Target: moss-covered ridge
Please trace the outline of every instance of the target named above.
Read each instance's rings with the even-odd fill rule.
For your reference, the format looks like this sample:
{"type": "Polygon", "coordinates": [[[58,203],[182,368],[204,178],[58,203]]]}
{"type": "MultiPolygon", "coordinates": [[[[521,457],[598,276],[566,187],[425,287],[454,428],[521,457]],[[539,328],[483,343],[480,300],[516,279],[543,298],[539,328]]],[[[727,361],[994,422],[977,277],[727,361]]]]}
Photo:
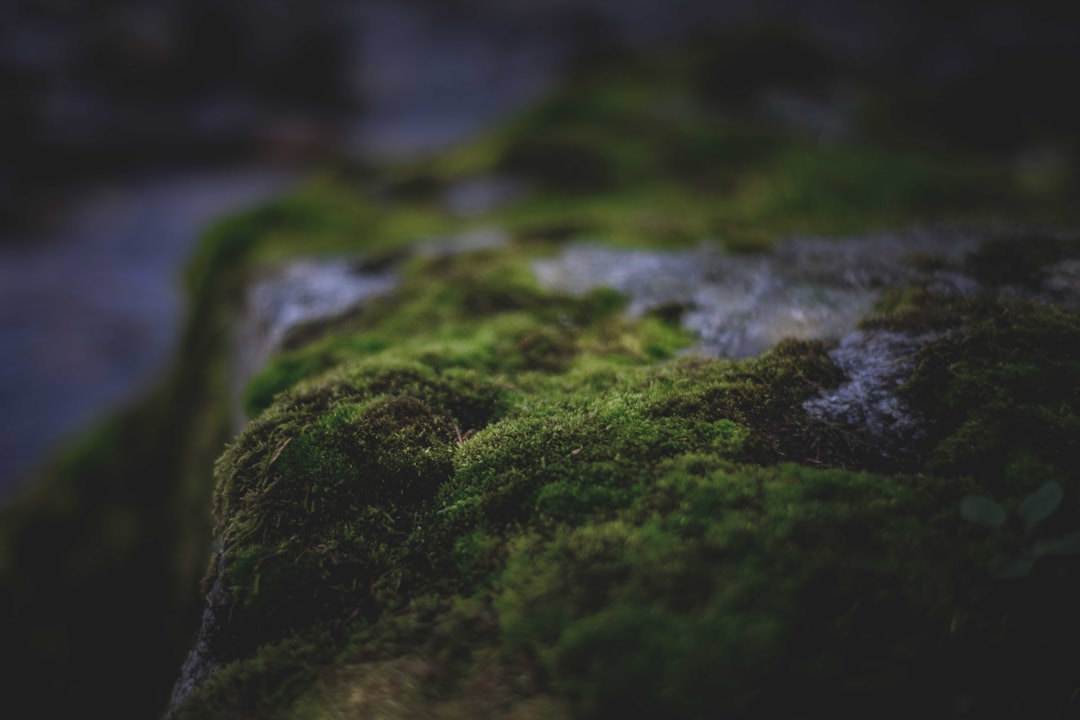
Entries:
{"type": "Polygon", "coordinates": [[[1076,557],[1048,552],[1018,579],[1001,580],[995,570],[1033,543],[1080,528],[1074,425],[1080,417],[1075,347],[1080,321],[1075,311],[1019,299],[938,296],[918,287],[889,294],[867,324],[920,335],[950,330],[925,346],[905,395],[933,421],[924,460],[905,474],[888,473],[858,428],[826,425],[805,413],[804,401],[845,380],[820,343],[786,342],[759,359],[744,361],[674,357],[691,339],[662,316],[626,320],[617,297],[603,291],[577,298],[542,293],[524,268],[533,249],[509,248],[414,262],[398,295],[366,308],[302,349],[282,356],[252,385],[255,412],[271,387],[277,395],[217,464],[216,518],[224,552],[206,581],[221,581],[229,594],[214,652],[231,663],[177,708],[177,717],[317,717],[332,713],[380,712],[389,717],[552,716],[770,717],[857,711],[888,716],[949,715],[957,708],[981,717],[1010,706],[1046,718],[1071,707],[1075,677],[1043,648],[1065,651],[1075,635],[1076,557]],[[991,529],[964,519],[962,499],[986,495],[1011,508],[1048,480],[1063,488],[1064,502],[1032,535],[1013,522],[991,529]]]}
{"type": "MultiPolygon", "coordinates": [[[[216,524],[223,547],[205,582],[227,590],[213,651],[228,664],[175,710],[177,717],[312,717],[368,713],[391,717],[825,716],[844,712],[890,716],[1017,713],[1048,717],[1075,709],[1073,668],[1049,660],[1076,638],[1076,557],[1049,554],[1012,582],[994,571],[1034,541],[1013,521],[993,529],[971,522],[959,511],[964,497],[987,496],[1011,509],[1049,480],[1064,488],[1064,502],[1037,531],[1051,538],[1080,526],[1075,445],[1068,433],[1078,416],[1077,369],[1067,358],[1080,326],[1075,312],[996,296],[1015,279],[1006,268],[1038,270],[1076,247],[1062,243],[993,242],[968,260],[986,292],[978,297],[943,297],[927,287],[896,288],[868,323],[917,336],[949,331],[922,349],[906,398],[933,422],[919,457],[900,473],[858,429],[815,421],[802,403],[845,380],[822,344],[786,342],[759,359],[737,362],[676,357],[692,340],[665,309],[628,321],[619,295],[601,289],[576,299],[541,289],[529,268],[568,238],[587,237],[618,245],[673,247],[715,236],[731,251],[767,251],[776,235],[865,230],[932,218],[1061,217],[1058,192],[1025,190],[1000,159],[876,142],[873,129],[857,130],[854,142],[829,142],[753,117],[753,90],[732,100],[712,82],[723,57],[700,49],[585,71],[572,86],[502,131],[444,157],[404,169],[360,198],[341,203],[341,185],[314,188],[289,199],[284,217],[259,229],[246,257],[249,266],[310,247],[379,252],[421,239],[496,224],[511,237],[501,250],[406,258],[400,289],[335,322],[300,330],[246,390],[247,408],[255,419],[217,464],[216,524]],[[495,173],[524,179],[531,193],[474,217],[447,216],[441,197],[457,181],[495,173]],[[1016,433],[1016,417],[1041,416],[1045,433],[1016,433]]],[[[879,97],[869,92],[856,115],[870,115],[879,97]]]]}
{"type": "MultiPolygon", "coordinates": [[[[994,451],[1058,469],[1003,485],[974,452],[950,461],[965,444],[956,419],[935,423],[921,461],[899,476],[891,469],[859,429],[818,423],[803,410],[803,401],[844,380],[821,345],[790,343],[747,363],[673,358],[692,341],[678,326],[678,310],[626,320],[619,297],[603,290],[575,299],[541,289],[529,267],[568,238],[588,237],[619,245],[674,247],[717,236],[729,251],[763,251],[782,233],[860,231],[931,218],[1022,217],[1054,206],[1056,194],[1024,190],[1001,160],[874,141],[874,129],[856,129],[854,142],[830,142],[754,116],[754,88],[733,100],[712,81],[723,58],[699,49],[587,70],[568,88],[506,128],[454,153],[401,171],[358,205],[341,205],[319,191],[297,195],[288,221],[261,235],[251,261],[312,240],[349,249],[352,233],[376,249],[492,224],[507,230],[511,244],[500,250],[407,260],[400,289],[334,324],[302,331],[247,389],[247,408],[257,419],[218,465],[217,523],[225,547],[207,582],[222,580],[232,596],[217,652],[235,660],[177,710],[180,716],[262,713],[283,718],[366,711],[392,715],[671,716],[825,714],[843,710],[899,715],[1020,706],[1038,715],[1069,704],[1069,681],[1059,670],[1027,662],[1032,640],[1059,642],[1076,628],[1065,612],[1073,559],[1047,558],[1015,586],[995,581],[989,568],[1024,544],[1012,528],[988,533],[962,519],[960,499],[982,493],[1013,504],[1051,476],[1066,485],[1066,505],[1054,518],[1063,528],[1076,523],[1076,491],[1066,470],[1075,455],[1059,430],[1031,448],[1006,431],[993,434],[994,451]],[[446,215],[441,198],[457,181],[492,174],[521,178],[532,193],[470,219],[446,215]],[[487,396],[488,414],[467,416],[462,402],[487,396]]],[[[898,290],[882,305],[882,319],[907,332],[962,331],[972,319],[1008,316],[1007,304],[987,298],[976,315],[942,315],[963,304],[915,290],[898,290]],[[910,317],[895,298],[926,299],[910,317]]],[[[944,341],[926,346],[910,401],[935,419],[952,376],[926,383],[929,369],[956,350],[944,341]]],[[[1014,263],[989,249],[970,268],[992,289],[1011,280],[993,273],[1014,263]]],[[[1019,407],[1046,407],[1047,398],[1011,384],[997,420],[1019,407]]],[[[1049,259],[1020,241],[1014,255],[1042,267],[1049,259]]],[[[1062,430],[1077,416],[1075,402],[1060,412],[1062,430]]],[[[877,95],[868,92],[859,111],[871,115],[877,95]]],[[[1052,348],[1061,336],[1050,333],[1032,344],[1052,348]]],[[[1075,367],[1054,381],[1076,387],[1075,367]]]]}

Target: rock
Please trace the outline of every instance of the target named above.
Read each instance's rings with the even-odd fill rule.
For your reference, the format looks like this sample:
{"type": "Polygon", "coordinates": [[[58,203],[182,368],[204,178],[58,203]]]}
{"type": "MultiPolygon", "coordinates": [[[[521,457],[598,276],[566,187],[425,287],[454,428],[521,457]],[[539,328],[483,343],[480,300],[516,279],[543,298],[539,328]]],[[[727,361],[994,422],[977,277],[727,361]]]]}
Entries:
{"type": "Polygon", "coordinates": [[[926,436],[925,418],[908,404],[899,394],[900,387],[914,370],[916,354],[923,343],[934,336],[912,336],[884,330],[868,330],[849,333],[829,355],[849,379],[834,390],[824,392],[802,405],[810,415],[824,421],[858,429],[861,434],[871,436],[880,454],[891,459],[906,460],[914,453],[919,440],[926,436]]]}
{"type": "Polygon", "coordinates": [[[244,297],[244,304],[235,326],[233,357],[233,411],[234,425],[238,431],[246,421],[242,408],[241,395],[244,387],[254,374],[281,346],[289,331],[299,325],[340,315],[365,301],[390,291],[398,284],[397,274],[392,270],[368,272],[353,258],[324,260],[295,260],[271,270],[249,285],[244,297]]]}
{"type": "Polygon", "coordinates": [[[216,553],[216,561],[219,566],[216,578],[205,598],[205,605],[200,626],[196,634],[195,643],[182,666],[180,674],[172,690],[169,717],[173,716],[171,709],[177,707],[187,695],[199,687],[223,666],[212,651],[211,645],[218,626],[218,615],[221,608],[227,607],[228,599],[221,578],[222,553],[219,549],[216,553]]]}
{"type": "Polygon", "coordinates": [[[860,319],[870,312],[884,289],[923,278],[958,292],[969,292],[972,284],[953,270],[920,270],[916,258],[933,255],[946,268],[957,265],[978,243],[976,237],[945,229],[934,231],[914,231],[848,239],[792,238],[780,242],[771,254],[735,255],[724,253],[715,243],[680,252],[632,251],[594,245],[574,244],[558,256],[535,263],[534,269],[542,285],[576,295],[597,287],[610,287],[629,296],[628,314],[633,318],[672,304],[685,307],[682,324],[702,340],[696,352],[737,359],[757,356],[785,338],[839,340],[855,329],[860,319]]]}

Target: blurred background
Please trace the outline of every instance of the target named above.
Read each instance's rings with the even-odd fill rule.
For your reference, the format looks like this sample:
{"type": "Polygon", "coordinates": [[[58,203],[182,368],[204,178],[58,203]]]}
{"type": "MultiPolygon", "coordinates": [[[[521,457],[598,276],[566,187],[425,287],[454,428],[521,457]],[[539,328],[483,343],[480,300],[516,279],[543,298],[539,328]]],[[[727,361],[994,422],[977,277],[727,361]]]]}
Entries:
{"type": "MultiPolygon", "coordinates": [[[[1053,153],[1031,141],[1032,115],[1066,133],[1076,126],[1070,87],[1077,70],[1079,11],[1051,2],[888,0],[870,5],[852,0],[516,0],[325,0],[313,3],[262,0],[4,0],[0,9],[0,498],[9,496],[53,444],[108,408],[134,397],[154,377],[175,347],[182,307],[175,279],[201,228],[214,217],[279,193],[313,167],[345,161],[399,159],[437,151],[476,134],[538,98],[583,58],[763,23],[791,25],[849,67],[871,67],[919,83],[938,99],[929,118],[953,133],[957,143],[976,143],[1004,153],[1053,153]]],[[[790,58],[762,47],[751,73],[791,76],[790,58]]],[[[786,110],[814,121],[821,107],[788,103],[786,110]]],[[[716,80],[739,90],[741,67],[716,80]]]]}

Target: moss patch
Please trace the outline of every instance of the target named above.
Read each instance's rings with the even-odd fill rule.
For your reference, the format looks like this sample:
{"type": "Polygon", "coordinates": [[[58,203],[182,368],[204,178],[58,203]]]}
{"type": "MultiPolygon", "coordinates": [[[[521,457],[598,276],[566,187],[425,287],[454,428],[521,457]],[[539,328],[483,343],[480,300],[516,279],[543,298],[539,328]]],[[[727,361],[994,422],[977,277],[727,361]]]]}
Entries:
{"type": "MultiPolygon", "coordinates": [[[[572,333],[573,343],[540,345],[560,363],[524,362],[532,328],[481,372],[459,365],[460,347],[430,343],[432,330],[420,322],[412,339],[399,318],[415,316],[407,301],[332,336],[339,340],[396,326],[398,346],[350,355],[339,368],[285,390],[219,463],[218,523],[226,542],[225,581],[234,596],[221,653],[247,668],[252,647],[339,621],[349,628],[333,662],[305,664],[304,676],[316,678],[286,704],[268,695],[255,708],[271,717],[363,707],[449,718],[482,707],[495,714],[540,707],[571,716],[766,717],[811,713],[869,713],[892,707],[897,718],[961,703],[983,713],[1006,702],[1040,715],[1068,705],[1073,682],[1064,669],[1031,662],[1036,642],[1066,649],[1078,562],[1068,553],[1046,557],[1019,580],[1001,580],[994,569],[1030,545],[1019,526],[992,531],[964,519],[963,498],[988,494],[1014,507],[1033,486],[1052,478],[1064,488],[1064,503],[1045,532],[1064,534],[1080,526],[1079,488],[1070,478],[1074,434],[1061,388],[1077,388],[1076,313],[1015,301],[934,298],[919,291],[890,308],[894,318],[935,303],[939,312],[897,323],[909,331],[952,330],[928,347],[907,392],[935,419],[935,446],[917,474],[867,474],[870,454],[839,430],[811,421],[801,407],[807,398],[844,380],[819,343],[787,342],[757,360],[657,359],[629,351],[658,319],[632,322],[602,311],[572,333]],[[1032,434],[1014,424],[1050,417],[1032,434]],[[604,338],[615,334],[623,351],[612,353],[604,338]]],[[[554,297],[509,307],[442,311],[471,346],[511,321],[558,334],[549,314],[573,316],[578,300],[554,297]]],[[[222,673],[182,706],[195,717],[235,714],[233,675],[222,673]]],[[[437,278],[419,270],[426,293],[446,298],[437,278]]]]}
{"type": "Polygon", "coordinates": [[[935,419],[930,466],[940,471],[975,475],[1013,493],[1030,489],[1062,472],[1069,474],[1080,458],[1080,400],[1077,383],[1080,372],[1080,313],[1038,306],[1024,301],[1004,301],[985,308],[963,332],[955,333],[933,343],[923,351],[917,369],[906,392],[935,419]]]}

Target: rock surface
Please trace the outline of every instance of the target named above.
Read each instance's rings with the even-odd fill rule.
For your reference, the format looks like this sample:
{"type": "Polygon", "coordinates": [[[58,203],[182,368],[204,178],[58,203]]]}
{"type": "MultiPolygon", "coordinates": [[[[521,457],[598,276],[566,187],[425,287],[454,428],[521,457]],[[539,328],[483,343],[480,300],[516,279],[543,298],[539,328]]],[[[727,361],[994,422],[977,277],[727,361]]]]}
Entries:
{"type": "Polygon", "coordinates": [[[986,240],[985,234],[953,228],[925,229],[846,239],[792,238],[779,242],[774,252],[746,256],[726,253],[718,245],[706,243],[696,250],[667,252],[618,249],[597,244],[575,244],[553,257],[534,262],[538,279],[548,288],[578,294],[600,287],[613,288],[629,297],[628,316],[635,317],[672,308],[680,313],[682,326],[699,338],[699,344],[688,352],[738,359],[758,356],[784,339],[821,340],[835,345],[829,354],[848,380],[808,401],[803,406],[815,418],[840,425],[870,439],[883,457],[902,462],[918,453],[928,422],[902,398],[898,392],[914,371],[919,349],[938,334],[911,335],[879,329],[859,329],[859,323],[871,314],[884,291],[916,283],[941,296],[971,296],[979,291],[1077,306],[1080,296],[1080,277],[1076,260],[1064,260],[1042,267],[1038,285],[987,287],[972,274],[969,258],[986,240]]]}
{"type": "Polygon", "coordinates": [[[237,433],[247,421],[242,409],[242,391],[255,372],[280,348],[289,331],[303,324],[335,317],[370,299],[387,293],[397,285],[399,279],[393,271],[371,272],[355,259],[294,260],[266,272],[247,287],[239,317],[234,323],[233,363],[233,422],[237,433]]]}
{"type": "Polygon", "coordinates": [[[736,359],[757,356],[784,338],[838,340],[854,330],[859,320],[869,313],[884,289],[922,279],[968,292],[974,287],[970,280],[955,271],[921,271],[916,264],[920,258],[933,257],[945,267],[954,267],[979,244],[976,236],[955,230],[926,230],[847,239],[794,238],[779,242],[774,252],[751,255],[732,255],[711,244],[690,252],[629,251],[595,245],[575,245],[557,256],[534,263],[538,277],[546,287],[579,294],[597,287],[612,287],[630,298],[628,313],[634,318],[670,305],[682,309],[682,325],[700,338],[699,352],[736,359]]]}

